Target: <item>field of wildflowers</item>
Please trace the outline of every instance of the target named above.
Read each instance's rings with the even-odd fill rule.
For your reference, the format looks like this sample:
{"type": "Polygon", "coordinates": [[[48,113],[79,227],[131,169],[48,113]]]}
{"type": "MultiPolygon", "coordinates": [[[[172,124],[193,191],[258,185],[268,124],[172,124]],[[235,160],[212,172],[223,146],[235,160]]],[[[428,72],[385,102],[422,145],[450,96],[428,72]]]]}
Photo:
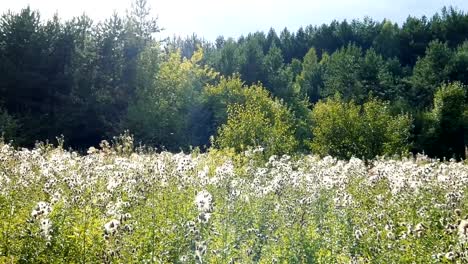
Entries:
{"type": "Polygon", "coordinates": [[[288,156],[270,157],[265,163],[261,150],[250,151],[240,156],[215,150],[202,154],[195,152],[188,154],[134,150],[124,139],[122,144],[111,145],[103,142],[99,150],[91,148],[86,156],[42,143],[32,150],[18,149],[0,142],[0,263],[468,263],[468,201],[466,193],[468,184],[468,167],[462,162],[439,162],[423,156],[401,160],[379,159],[366,163],[358,159],[343,162],[330,157],[320,158],[311,155],[293,158],[288,156]]]}

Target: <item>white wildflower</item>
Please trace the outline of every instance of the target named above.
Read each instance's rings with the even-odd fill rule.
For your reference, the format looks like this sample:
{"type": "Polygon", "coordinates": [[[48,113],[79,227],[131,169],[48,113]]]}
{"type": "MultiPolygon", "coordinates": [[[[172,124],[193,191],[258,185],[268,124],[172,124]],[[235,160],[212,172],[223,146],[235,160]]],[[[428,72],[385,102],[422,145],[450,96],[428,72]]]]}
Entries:
{"type": "Polygon", "coordinates": [[[213,203],[212,205],[213,200],[212,195],[208,192],[205,189],[197,194],[195,199],[195,203],[199,212],[205,213],[209,213],[210,212],[213,210],[213,203]]]}
{"type": "Polygon", "coordinates": [[[465,220],[461,220],[458,226],[458,234],[461,242],[468,242],[468,220],[464,219],[465,220]]]}
{"type": "Polygon", "coordinates": [[[114,235],[117,231],[117,230],[120,225],[120,221],[113,219],[104,225],[105,233],[106,234],[110,235],[114,235]]]}

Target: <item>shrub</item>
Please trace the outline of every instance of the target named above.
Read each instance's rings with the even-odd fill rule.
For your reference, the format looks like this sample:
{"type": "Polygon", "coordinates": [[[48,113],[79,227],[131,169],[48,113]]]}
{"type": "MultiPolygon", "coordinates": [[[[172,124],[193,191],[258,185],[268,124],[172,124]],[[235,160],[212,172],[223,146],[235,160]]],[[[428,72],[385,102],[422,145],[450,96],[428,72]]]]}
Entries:
{"type": "Polygon", "coordinates": [[[352,101],[348,102],[343,102],[339,96],[334,96],[336,97],[317,103],[312,112],[314,125],[312,131],[314,136],[311,147],[313,151],[320,155],[332,155],[341,158],[349,159],[354,156],[370,159],[378,155],[404,154],[409,148],[408,141],[410,134],[411,118],[406,115],[391,116],[388,104],[378,100],[372,99],[361,106],[352,101]]]}
{"type": "Polygon", "coordinates": [[[16,120],[13,116],[12,116],[6,111],[0,108],[0,137],[1,137],[7,140],[12,140],[16,136],[16,132],[18,128],[18,124],[16,120]]]}
{"type": "Polygon", "coordinates": [[[463,159],[465,158],[465,128],[466,120],[465,91],[463,85],[457,82],[456,83],[443,85],[437,90],[434,96],[434,108],[423,116],[422,134],[418,136],[418,147],[430,155],[441,157],[463,159]]]}
{"type": "Polygon", "coordinates": [[[260,146],[265,147],[265,153],[269,155],[291,153],[297,148],[298,142],[294,136],[294,123],[292,114],[281,102],[271,99],[266,106],[255,104],[250,102],[244,105],[233,105],[229,107],[227,124],[223,125],[219,130],[217,142],[221,148],[233,148],[237,151],[241,151],[246,150],[248,146],[253,147],[260,146]]]}

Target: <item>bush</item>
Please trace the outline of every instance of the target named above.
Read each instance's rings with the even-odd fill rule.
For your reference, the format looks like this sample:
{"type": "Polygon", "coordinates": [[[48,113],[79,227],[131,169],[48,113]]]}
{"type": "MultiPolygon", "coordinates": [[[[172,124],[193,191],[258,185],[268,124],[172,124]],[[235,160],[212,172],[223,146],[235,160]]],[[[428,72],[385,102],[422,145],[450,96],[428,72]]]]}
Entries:
{"type": "MultiPolygon", "coordinates": [[[[274,125],[276,127],[281,126],[276,122],[287,122],[287,126],[290,130],[282,136],[287,136],[286,145],[294,141],[293,146],[276,147],[275,153],[284,153],[292,150],[301,151],[305,150],[307,145],[302,142],[310,142],[310,111],[307,100],[297,98],[288,104],[282,100],[274,100],[266,89],[260,83],[249,86],[245,85],[237,74],[227,78],[221,77],[219,84],[211,86],[207,86],[203,94],[205,107],[211,114],[212,132],[221,131],[220,127],[224,124],[229,123],[229,117],[239,122],[245,123],[250,118],[254,118],[253,116],[247,117],[246,111],[254,111],[251,106],[259,107],[262,113],[250,113],[256,115],[255,118],[259,118],[266,113],[267,127],[274,125]],[[281,112],[282,121],[274,121],[274,111],[281,112]],[[242,121],[237,119],[242,118],[242,121]]],[[[258,138],[252,138],[242,142],[248,144],[243,146],[235,146],[237,150],[244,149],[248,146],[253,146],[253,140],[258,140],[258,138]]],[[[231,120],[230,129],[237,125],[231,120]]],[[[270,147],[278,143],[268,143],[270,147]]],[[[249,137],[246,133],[239,131],[242,134],[249,137]]],[[[279,131],[275,131],[276,135],[279,136],[279,131]]],[[[268,132],[270,137],[272,132],[268,132]]],[[[262,144],[267,144],[261,140],[262,144]]],[[[270,142],[276,141],[272,139],[270,142]]],[[[230,142],[227,146],[231,146],[230,142]]],[[[254,146],[258,146],[257,142],[254,146]]],[[[260,125],[254,124],[258,127],[260,125]]],[[[237,128],[236,131],[241,128],[237,128]]]]}
{"type": "Polygon", "coordinates": [[[465,91],[463,85],[457,82],[456,83],[443,85],[437,90],[434,96],[434,107],[431,112],[426,112],[423,118],[422,131],[418,138],[418,147],[423,150],[428,154],[432,156],[437,156],[441,158],[450,158],[465,159],[465,134],[466,120],[465,91]]]}
{"type": "Polygon", "coordinates": [[[234,105],[229,107],[227,124],[223,125],[219,130],[217,142],[221,148],[233,148],[237,151],[242,151],[247,149],[247,147],[254,147],[261,146],[265,148],[265,153],[269,155],[290,153],[297,149],[298,143],[294,136],[293,116],[285,106],[278,101],[270,100],[268,110],[264,107],[251,103],[244,105],[234,105]]]}
{"type": "Polygon", "coordinates": [[[0,108],[0,137],[2,137],[7,140],[13,140],[17,133],[18,125],[16,119],[7,112],[4,110],[0,108]]]}
{"type": "Polygon", "coordinates": [[[265,101],[270,101],[270,96],[268,91],[259,84],[257,85],[247,86],[241,79],[239,75],[235,75],[231,77],[221,77],[220,82],[215,85],[208,85],[203,91],[203,99],[205,107],[212,113],[212,121],[215,128],[227,122],[228,116],[228,106],[236,104],[242,105],[248,102],[256,102],[260,105],[266,105],[265,101]]]}
{"type": "Polygon", "coordinates": [[[312,131],[314,136],[311,147],[313,151],[320,155],[330,155],[342,158],[348,159],[354,156],[367,159],[370,159],[378,155],[384,155],[403,154],[409,150],[408,140],[410,135],[411,120],[409,116],[405,115],[391,116],[388,104],[374,99],[372,99],[361,106],[353,102],[343,102],[339,96],[334,96],[336,97],[317,103],[312,112],[314,125],[312,131]]]}
{"type": "Polygon", "coordinates": [[[298,141],[295,137],[296,127],[297,121],[292,113],[283,102],[272,98],[266,89],[259,84],[250,86],[245,86],[240,80],[238,76],[227,79],[222,79],[218,86],[208,87],[205,94],[206,98],[206,104],[211,110],[216,123],[220,124],[215,142],[216,145],[221,148],[232,148],[238,152],[247,150],[250,147],[256,147],[260,146],[265,148],[265,154],[269,155],[290,153],[298,150],[298,141]]]}

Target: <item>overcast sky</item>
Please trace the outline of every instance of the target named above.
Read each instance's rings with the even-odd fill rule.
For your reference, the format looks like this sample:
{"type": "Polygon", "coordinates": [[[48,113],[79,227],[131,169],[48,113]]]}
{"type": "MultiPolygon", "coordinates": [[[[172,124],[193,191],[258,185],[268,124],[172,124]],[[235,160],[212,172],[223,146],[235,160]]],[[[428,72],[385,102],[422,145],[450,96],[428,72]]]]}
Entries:
{"type": "MultiPolygon", "coordinates": [[[[369,16],[376,20],[389,19],[400,24],[409,14],[419,17],[423,15],[431,16],[445,6],[453,6],[468,12],[468,0],[323,0],[233,0],[229,1],[217,0],[148,0],[153,14],[159,16],[160,26],[166,29],[161,35],[162,37],[176,35],[186,36],[195,33],[209,40],[214,40],[217,36],[234,37],[261,30],[266,31],[272,26],[278,33],[285,27],[293,31],[297,30],[300,26],[317,25],[330,22],[334,19],[340,20],[357,18],[361,19],[365,16],[369,16]]],[[[0,13],[10,10],[17,11],[29,5],[34,9],[39,10],[43,18],[48,18],[57,12],[61,18],[66,19],[85,13],[95,20],[101,20],[107,18],[115,11],[123,15],[131,5],[132,0],[0,0],[0,13]]]]}

